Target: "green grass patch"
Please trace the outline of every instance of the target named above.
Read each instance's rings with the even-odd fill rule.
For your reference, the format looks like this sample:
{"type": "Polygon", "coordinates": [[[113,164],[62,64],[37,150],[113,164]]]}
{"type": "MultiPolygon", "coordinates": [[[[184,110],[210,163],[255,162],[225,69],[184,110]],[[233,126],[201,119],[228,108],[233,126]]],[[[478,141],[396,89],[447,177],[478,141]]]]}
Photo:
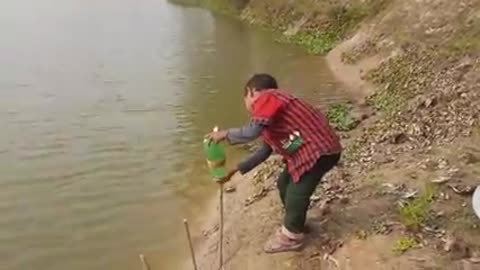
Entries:
{"type": "Polygon", "coordinates": [[[381,12],[392,0],[367,0],[357,2],[347,5],[338,5],[329,10],[328,15],[330,21],[328,29],[328,32],[336,33],[338,37],[342,38],[349,32],[353,30],[358,26],[360,22],[381,12]]]}
{"type": "Polygon", "coordinates": [[[324,54],[330,51],[335,45],[338,39],[338,35],[334,33],[328,32],[300,32],[295,35],[291,36],[282,36],[276,40],[282,43],[290,43],[301,46],[306,49],[309,53],[314,54],[324,54]]]}
{"type": "Polygon", "coordinates": [[[412,201],[406,203],[399,207],[399,211],[400,217],[402,222],[407,228],[415,231],[421,228],[422,224],[423,224],[427,221],[430,210],[431,203],[433,202],[435,192],[433,187],[427,186],[423,194],[412,201]]]}
{"type": "Polygon", "coordinates": [[[436,65],[437,65],[435,51],[429,48],[425,49],[418,48],[414,45],[410,45],[404,54],[391,58],[387,61],[382,63],[379,67],[371,71],[367,75],[367,79],[380,87],[375,93],[367,99],[369,105],[373,106],[376,110],[381,111],[389,115],[393,115],[406,107],[407,101],[418,93],[424,92],[430,85],[436,65]]]}
{"type": "Polygon", "coordinates": [[[368,79],[381,87],[372,95],[367,98],[367,103],[377,110],[392,115],[401,110],[406,103],[407,100],[408,82],[411,78],[408,69],[409,67],[408,60],[402,57],[398,57],[389,60],[376,69],[369,72],[368,79]]]}
{"type": "Polygon", "coordinates": [[[238,10],[233,2],[234,1],[220,0],[199,0],[202,2],[202,6],[206,7],[215,11],[216,11],[229,14],[233,14],[238,13],[239,10],[238,10]]]}
{"type": "Polygon", "coordinates": [[[372,96],[368,97],[368,103],[373,106],[375,110],[384,112],[391,115],[401,110],[407,102],[407,98],[395,89],[396,84],[387,84],[383,90],[380,90],[374,93],[372,96]]]}
{"type": "Polygon", "coordinates": [[[235,1],[231,0],[167,0],[170,2],[179,5],[197,7],[202,7],[219,13],[228,14],[237,14],[239,11],[235,4],[235,1]]]}
{"type": "Polygon", "coordinates": [[[415,238],[411,237],[402,237],[396,241],[392,249],[395,254],[400,255],[406,252],[411,249],[416,248],[420,245],[419,244],[417,240],[415,238]]]}
{"type": "Polygon", "coordinates": [[[355,141],[346,146],[342,154],[342,158],[347,162],[352,162],[358,159],[360,153],[361,147],[360,143],[359,143],[355,141]]]}
{"type": "Polygon", "coordinates": [[[351,113],[352,107],[346,104],[341,103],[339,104],[334,104],[329,107],[327,112],[327,116],[330,122],[337,130],[342,131],[347,131],[351,130],[357,126],[358,122],[352,117],[351,113]]]}
{"type": "Polygon", "coordinates": [[[480,30],[477,31],[479,32],[472,36],[470,35],[464,35],[454,39],[449,45],[449,50],[455,54],[458,55],[462,55],[480,50],[480,30]]]}
{"type": "MultiPolygon", "coordinates": [[[[368,1],[357,2],[353,4],[345,5],[344,4],[332,6],[326,13],[327,19],[325,25],[320,28],[315,30],[301,31],[294,35],[279,38],[278,41],[286,43],[292,43],[300,46],[306,49],[309,53],[316,54],[324,54],[333,49],[339,40],[343,39],[346,35],[352,31],[365,19],[371,16],[378,14],[391,0],[366,0],[368,1]]],[[[287,25],[283,21],[280,25],[287,25]]],[[[282,20],[282,18],[277,19],[282,20]]]]}
{"type": "Polygon", "coordinates": [[[342,36],[350,30],[366,17],[369,15],[368,8],[368,3],[363,4],[358,4],[349,6],[345,5],[333,7],[329,12],[328,15],[330,19],[330,24],[329,31],[338,33],[338,36],[342,36]]]}
{"type": "Polygon", "coordinates": [[[445,48],[440,49],[446,49],[447,56],[452,54],[458,56],[460,56],[471,53],[477,53],[480,49],[480,18],[476,17],[478,18],[472,19],[466,19],[461,28],[461,31],[450,37],[445,37],[448,38],[445,48]]]}

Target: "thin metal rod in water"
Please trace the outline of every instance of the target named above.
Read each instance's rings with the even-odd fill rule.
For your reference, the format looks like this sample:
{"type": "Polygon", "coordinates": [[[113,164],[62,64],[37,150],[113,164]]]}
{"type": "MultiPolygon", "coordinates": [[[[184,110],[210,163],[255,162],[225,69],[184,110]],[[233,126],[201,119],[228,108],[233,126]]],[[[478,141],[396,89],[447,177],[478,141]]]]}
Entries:
{"type": "Polygon", "coordinates": [[[220,186],[220,223],[219,242],[219,269],[222,270],[224,269],[223,264],[223,243],[224,225],[224,221],[223,196],[224,191],[223,184],[223,182],[220,186]]]}
{"type": "Polygon", "coordinates": [[[142,269],[145,270],[150,270],[149,264],[148,264],[144,255],[142,254],[139,255],[140,259],[140,260],[142,264],[142,269]]]}
{"type": "Polygon", "coordinates": [[[193,245],[190,232],[188,223],[187,219],[184,219],[183,221],[189,244],[189,246],[191,254],[192,261],[194,269],[194,270],[198,270],[196,261],[195,256],[193,245]]]}

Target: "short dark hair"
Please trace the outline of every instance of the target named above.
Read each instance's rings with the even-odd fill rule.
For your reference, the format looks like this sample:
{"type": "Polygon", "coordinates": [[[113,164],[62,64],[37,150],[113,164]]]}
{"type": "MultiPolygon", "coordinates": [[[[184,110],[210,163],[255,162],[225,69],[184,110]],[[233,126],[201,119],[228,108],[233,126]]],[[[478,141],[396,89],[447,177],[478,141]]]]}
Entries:
{"type": "Polygon", "coordinates": [[[272,76],[273,75],[263,73],[261,74],[256,74],[251,77],[248,81],[245,86],[245,94],[247,94],[247,88],[253,88],[257,91],[260,91],[270,89],[277,89],[278,87],[276,79],[272,76]]]}

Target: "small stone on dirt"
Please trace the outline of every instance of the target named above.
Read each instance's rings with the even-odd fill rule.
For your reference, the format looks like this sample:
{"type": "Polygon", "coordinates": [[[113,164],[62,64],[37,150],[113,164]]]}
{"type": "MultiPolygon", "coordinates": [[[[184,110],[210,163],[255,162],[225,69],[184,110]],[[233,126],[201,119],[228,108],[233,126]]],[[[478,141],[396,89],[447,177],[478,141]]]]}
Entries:
{"type": "Polygon", "coordinates": [[[462,260],[462,269],[465,270],[473,270],[478,269],[478,266],[474,266],[472,262],[469,260],[462,260]]]}
{"type": "Polygon", "coordinates": [[[480,264],[480,257],[473,257],[475,258],[470,258],[468,259],[471,263],[476,264],[480,264]]]}
{"type": "Polygon", "coordinates": [[[433,106],[435,106],[437,102],[437,99],[434,97],[429,97],[431,98],[427,98],[424,102],[423,105],[427,108],[433,106]]]}
{"type": "Polygon", "coordinates": [[[320,256],[320,253],[317,251],[315,251],[310,254],[310,258],[312,258],[320,256]]]}
{"type": "Polygon", "coordinates": [[[320,202],[318,205],[318,210],[321,216],[323,216],[327,215],[331,213],[331,210],[329,206],[328,205],[328,201],[325,200],[325,201],[320,202]]]}
{"type": "Polygon", "coordinates": [[[372,113],[362,113],[360,118],[362,121],[367,119],[371,117],[372,113]]]}
{"type": "Polygon", "coordinates": [[[236,191],[236,187],[232,186],[225,188],[225,192],[230,193],[235,192],[236,191]]]}
{"type": "Polygon", "coordinates": [[[380,155],[376,155],[373,157],[373,161],[378,164],[385,164],[390,163],[394,161],[394,159],[388,156],[380,155]]]}
{"type": "Polygon", "coordinates": [[[319,201],[321,198],[321,196],[319,195],[314,195],[316,194],[312,195],[310,198],[310,201],[315,202],[319,201]]]}
{"type": "Polygon", "coordinates": [[[452,259],[461,259],[469,257],[469,249],[466,243],[457,237],[450,233],[447,236],[444,240],[445,244],[444,245],[444,251],[449,252],[452,259]]]}
{"type": "Polygon", "coordinates": [[[403,194],[402,197],[404,199],[410,199],[416,197],[418,193],[418,190],[414,190],[416,191],[409,191],[403,194]]]}
{"type": "Polygon", "coordinates": [[[392,226],[393,224],[387,221],[387,222],[379,220],[373,222],[372,229],[371,229],[375,234],[382,235],[387,235],[391,233],[393,229],[392,230],[392,226]]]}
{"type": "Polygon", "coordinates": [[[448,166],[448,161],[444,159],[440,159],[437,164],[437,168],[441,170],[447,168],[448,166]]]}
{"type": "Polygon", "coordinates": [[[450,181],[450,177],[446,176],[441,176],[441,177],[434,179],[431,181],[432,183],[441,184],[445,183],[449,181],[450,181]]]}
{"type": "Polygon", "coordinates": [[[448,185],[454,192],[460,195],[470,195],[474,192],[476,187],[468,185],[458,184],[451,184],[449,185],[448,185]]]}
{"type": "Polygon", "coordinates": [[[340,203],[344,204],[348,204],[350,201],[350,199],[346,196],[341,196],[339,200],[340,202],[340,203]]]}
{"type": "Polygon", "coordinates": [[[445,244],[443,249],[447,252],[451,252],[455,245],[457,240],[454,236],[450,235],[449,234],[445,240],[444,239],[445,244]]]}
{"type": "Polygon", "coordinates": [[[365,230],[361,230],[357,232],[356,235],[358,239],[363,240],[367,239],[368,235],[368,234],[365,230]]]}
{"type": "Polygon", "coordinates": [[[466,164],[471,164],[478,163],[480,160],[480,158],[473,154],[473,153],[468,152],[461,155],[460,156],[460,160],[466,164]]]}
{"type": "Polygon", "coordinates": [[[390,142],[393,144],[400,144],[404,143],[409,140],[408,139],[407,135],[404,133],[398,133],[396,134],[395,134],[390,138],[390,142]]]}
{"type": "Polygon", "coordinates": [[[438,165],[438,163],[429,159],[425,159],[427,160],[422,161],[419,165],[420,168],[424,170],[428,170],[430,171],[435,170],[438,165]]]}

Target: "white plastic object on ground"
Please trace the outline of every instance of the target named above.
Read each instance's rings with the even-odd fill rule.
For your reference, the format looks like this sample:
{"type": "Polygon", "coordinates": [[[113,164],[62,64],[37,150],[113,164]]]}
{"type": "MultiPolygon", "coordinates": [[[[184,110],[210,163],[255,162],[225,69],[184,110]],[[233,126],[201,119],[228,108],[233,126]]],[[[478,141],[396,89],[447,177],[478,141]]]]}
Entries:
{"type": "Polygon", "coordinates": [[[472,203],[474,211],[479,218],[480,218],[480,186],[477,186],[477,187],[473,195],[472,199],[472,203]]]}

